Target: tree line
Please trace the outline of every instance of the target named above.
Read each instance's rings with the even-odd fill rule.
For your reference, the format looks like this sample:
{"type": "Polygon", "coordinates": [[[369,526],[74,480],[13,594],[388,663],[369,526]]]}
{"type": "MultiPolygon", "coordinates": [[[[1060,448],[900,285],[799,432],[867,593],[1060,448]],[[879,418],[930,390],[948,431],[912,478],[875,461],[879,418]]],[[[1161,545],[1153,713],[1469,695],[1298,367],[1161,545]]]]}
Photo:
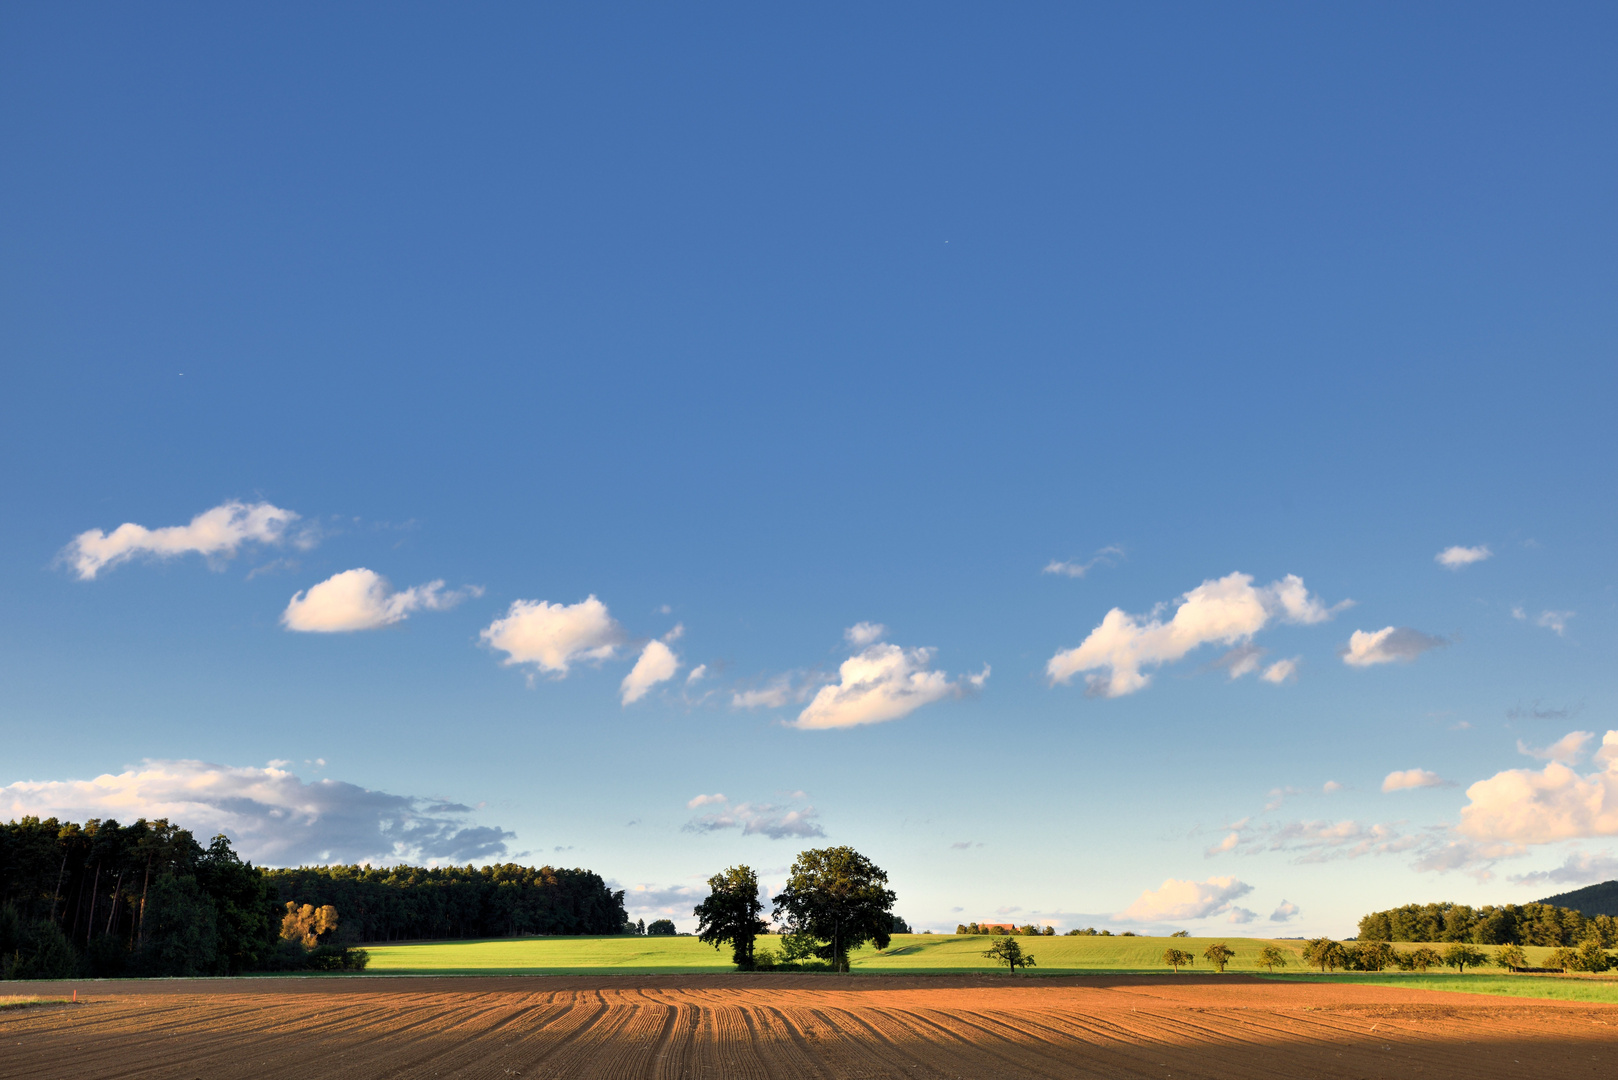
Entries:
{"type": "Polygon", "coordinates": [[[267,870],[240,859],[222,834],[203,847],[190,832],[162,819],[123,825],[111,819],[77,823],[29,817],[0,824],[0,979],[223,974],[301,968],[348,970],[363,966],[366,957],[351,945],[358,941],[552,934],[615,934],[625,931],[624,896],[591,871],[511,866],[434,869],[404,866],[383,870],[355,866],[267,870]]]}
{"type": "Polygon", "coordinates": [[[1447,902],[1421,905],[1413,904],[1368,914],[1359,921],[1358,940],[1392,942],[1447,942],[1494,945],[1574,947],[1593,936],[1607,949],[1618,945],[1618,919],[1608,915],[1587,916],[1579,911],[1545,903],[1511,904],[1478,908],[1447,902]]]}

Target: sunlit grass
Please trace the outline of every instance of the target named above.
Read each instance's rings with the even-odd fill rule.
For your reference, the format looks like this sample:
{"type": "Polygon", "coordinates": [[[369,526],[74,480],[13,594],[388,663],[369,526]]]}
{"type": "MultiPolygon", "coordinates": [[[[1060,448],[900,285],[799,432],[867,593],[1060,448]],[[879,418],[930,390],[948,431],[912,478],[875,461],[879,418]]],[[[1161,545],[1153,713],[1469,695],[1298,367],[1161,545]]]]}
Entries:
{"type": "Polygon", "coordinates": [[[73,1004],[69,999],[65,998],[33,996],[0,996],[0,1011],[20,1009],[37,1006],[73,1004]]]}

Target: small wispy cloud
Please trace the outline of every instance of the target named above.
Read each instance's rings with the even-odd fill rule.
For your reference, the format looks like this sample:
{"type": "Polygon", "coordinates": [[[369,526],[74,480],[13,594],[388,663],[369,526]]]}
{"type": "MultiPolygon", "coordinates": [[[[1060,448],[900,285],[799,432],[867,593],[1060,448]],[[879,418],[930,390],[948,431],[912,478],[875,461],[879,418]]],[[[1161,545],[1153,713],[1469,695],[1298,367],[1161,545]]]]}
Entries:
{"type": "Polygon", "coordinates": [[[1394,662],[1409,662],[1423,653],[1450,644],[1445,638],[1425,634],[1413,629],[1389,626],[1374,632],[1354,630],[1349,642],[1339,653],[1346,665],[1364,667],[1394,662]]]}
{"type": "Polygon", "coordinates": [[[1589,743],[1596,739],[1595,733],[1587,731],[1572,731],[1547,747],[1535,748],[1526,745],[1522,739],[1516,740],[1519,753],[1541,760],[1554,761],[1569,765],[1576,763],[1584,754],[1589,743]]]}
{"type": "Polygon", "coordinates": [[[1439,787],[1449,787],[1456,786],[1433,772],[1418,768],[1391,772],[1383,780],[1381,790],[1386,793],[1405,790],[1439,787]]]}
{"type": "Polygon", "coordinates": [[[1435,561],[1447,569],[1458,570],[1466,566],[1486,560],[1494,554],[1487,545],[1469,547],[1456,545],[1445,549],[1435,556],[1435,561]]]}
{"type": "Polygon", "coordinates": [[[1564,611],[1544,610],[1536,616],[1530,616],[1521,606],[1512,608],[1512,614],[1515,619],[1532,622],[1535,626],[1551,630],[1559,636],[1564,636],[1568,621],[1577,615],[1575,611],[1564,611]]]}
{"type": "Polygon", "coordinates": [[[743,835],[762,835],[772,839],[794,838],[805,839],[825,836],[815,808],[796,799],[787,804],[744,802],[733,802],[721,795],[711,796],[701,795],[687,803],[689,810],[712,806],[716,808],[688,822],[683,828],[687,832],[710,833],[736,829],[743,835]]]}
{"type": "Polygon", "coordinates": [[[1085,561],[1073,560],[1059,560],[1053,559],[1042,569],[1042,573],[1078,578],[1084,577],[1090,570],[1099,565],[1113,565],[1116,560],[1124,555],[1123,548],[1113,545],[1098,550],[1090,559],[1085,561]]]}
{"type": "Polygon", "coordinates": [[[276,545],[287,539],[289,527],[300,518],[298,514],[265,502],[247,504],[233,499],[195,516],[188,524],[150,529],[128,521],[109,533],[95,528],[76,535],[59,557],[72,566],[80,580],[93,580],[101,571],[137,557],[165,559],[187,554],[199,554],[212,561],[233,558],[245,544],[276,545]]]}

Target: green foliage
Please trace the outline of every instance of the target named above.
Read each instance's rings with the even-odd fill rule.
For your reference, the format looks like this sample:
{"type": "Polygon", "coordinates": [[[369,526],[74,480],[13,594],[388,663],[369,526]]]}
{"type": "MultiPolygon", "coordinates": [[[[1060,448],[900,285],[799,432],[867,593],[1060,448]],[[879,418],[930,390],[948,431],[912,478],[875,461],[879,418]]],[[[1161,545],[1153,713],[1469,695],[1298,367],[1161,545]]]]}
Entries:
{"type": "Polygon", "coordinates": [[[1389,943],[1382,941],[1361,942],[1345,947],[1346,960],[1344,969],[1373,972],[1380,972],[1395,963],[1394,950],[1389,943]]]}
{"type": "Polygon", "coordinates": [[[1571,948],[1561,947],[1552,952],[1546,961],[1546,966],[1559,970],[1565,973],[1571,970],[1576,970],[1580,959],[1577,951],[1571,948]]]}
{"type": "Polygon", "coordinates": [[[307,970],[335,972],[340,971],[362,971],[369,961],[369,954],[366,950],[332,945],[320,945],[309,952],[304,965],[307,970]]]}
{"type": "MultiPolygon", "coordinates": [[[[962,935],[1004,936],[1012,935],[1029,936],[1055,936],[1054,927],[1027,924],[1020,926],[1009,924],[983,923],[972,922],[958,925],[955,933],[962,935]]],[[[1093,935],[1097,932],[1092,929],[1082,931],[1078,930],[1068,931],[1069,936],[1088,934],[1093,935]]],[[[893,933],[909,932],[895,929],[893,933]]]]}
{"type": "Polygon", "coordinates": [[[755,939],[769,929],[760,916],[763,910],[756,873],[746,864],[729,868],[709,879],[710,894],[692,912],[698,917],[698,939],[718,949],[723,943],[732,945],[733,961],[740,970],[751,970],[755,967],[754,947],[755,939]]]}
{"type": "Polygon", "coordinates": [[[1430,946],[1422,946],[1412,950],[1399,950],[1394,953],[1394,962],[1403,971],[1415,970],[1424,973],[1430,968],[1442,966],[1443,962],[1442,956],[1430,946]]]}
{"type": "Polygon", "coordinates": [[[1618,944],[1618,920],[1609,914],[1586,915],[1578,910],[1542,902],[1519,905],[1488,906],[1477,909],[1453,903],[1414,904],[1366,915],[1359,922],[1359,939],[1399,942],[1465,942],[1482,945],[1571,946],[1594,934],[1607,949],[1618,944]]]}
{"type": "Polygon", "coordinates": [[[647,925],[647,936],[674,936],[678,933],[676,926],[670,919],[658,919],[647,925]]]}
{"type": "Polygon", "coordinates": [[[161,976],[196,976],[217,973],[218,955],[217,908],[213,899],[204,892],[194,877],[165,874],[152,884],[145,920],[145,943],[136,954],[135,963],[141,974],[161,976]]]}
{"type": "Polygon", "coordinates": [[[1037,966],[1034,957],[1024,953],[1019,942],[1013,936],[1005,936],[996,941],[990,948],[982,953],[983,957],[1008,964],[1009,974],[1015,975],[1017,967],[1026,967],[1037,966]]]}
{"type": "Polygon", "coordinates": [[[1267,945],[1261,949],[1257,957],[1257,963],[1262,966],[1272,973],[1276,967],[1286,967],[1288,962],[1284,953],[1278,948],[1272,945],[1267,945]]]}
{"type": "Polygon", "coordinates": [[[1169,948],[1162,954],[1162,962],[1174,968],[1176,974],[1180,967],[1194,964],[1194,957],[1191,953],[1175,948],[1169,948]]]}
{"type": "Polygon", "coordinates": [[[1189,938],[1189,931],[1185,930],[1181,930],[1171,933],[1170,938],[1189,938]]]}
{"type": "Polygon", "coordinates": [[[878,949],[885,949],[890,941],[891,909],[896,897],[887,887],[887,873],[849,846],[802,851],[793,864],[787,884],[774,899],[774,916],[793,932],[808,934],[824,943],[816,953],[832,963],[834,971],[848,971],[848,953],[868,942],[874,942],[878,949]]]}
{"type": "Polygon", "coordinates": [[[1443,953],[1443,961],[1445,965],[1456,969],[1457,973],[1463,972],[1467,966],[1478,966],[1486,962],[1489,957],[1470,944],[1458,942],[1449,946],[1443,953]]]}
{"type": "Polygon", "coordinates": [[[911,934],[915,932],[907,921],[897,914],[891,914],[889,931],[891,935],[907,934],[911,934]]]}
{"type": "Polygon", "coordinates": [[[1577,959],[1574,966],[1576,970],[1593,973],[1605,972],[1611,965],[1611,959],[1605,951],[1599,938],[1592,936],[1581,943],[1577,951],[1577,959]]]}
{"type": "Polygon", "coordinates": [[[1618,879],[1594,885],[1543,899],[1538,903],[1576,910],[1588,916],[1605,915],[1618,917],[1618,879]]]}
{"type": "Polygon", "coordinates": [[[1304,959],[1311,965],[1318,966],[1323,973],[1347,966],[1349,957],[1342,944],[1328,938],[1317,938],[1309,941],[1305,946],[1303,952],[1304,959]]]}
{"type": "Polygon", "coordinates": [[[1509,971],[1516,971],[1529,966],[1527,958],[1521,947],[1514,945],[1505,945],[1496,950],[1493,960],[1494,964],[1509,971]]]}
{"type": "Polygon", "coordinates": [[[1218,971],[1223,973],[1227,965],[1236,954],[1223,942],[1217,942],[1210,945],[1204,952],[1204,958],[1215,964],[1218,971]]]}

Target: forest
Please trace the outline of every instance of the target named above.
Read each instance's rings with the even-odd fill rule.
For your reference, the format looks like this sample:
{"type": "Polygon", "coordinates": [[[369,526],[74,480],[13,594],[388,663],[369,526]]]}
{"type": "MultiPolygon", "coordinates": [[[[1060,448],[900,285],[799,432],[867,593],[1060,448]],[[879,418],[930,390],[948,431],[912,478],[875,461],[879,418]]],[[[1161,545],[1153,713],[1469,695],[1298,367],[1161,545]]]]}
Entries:
{"type": "Polygon", "coordinates": [[[507,866],[481,868],[337,867],[267,870],[242,861],[222,834],[203,847],[190,832],[163,820],[65,822],[28,816],[0,825],[0,979],[223,974],[287,968],[342,969],[364,964],[363,954],[347,947],[361,941],[547,935],[616,934],[625,930],[624,899],[592,871],[507,866]]]}
{"type": "Polygon", "coordinates": [[[1618,945],[1618,920],[1609,915],[1588,916],[1577,910],[1544,903],[1510,904],[1477,908],[1448,902],[1411,905],[1368,914],[1359,921],[1358,939],[1362,941],[1415,942],[1462,942],[1474,944],[1565,947],[1576,945],[1595,937],[1605,949],[1618,945]]]}

